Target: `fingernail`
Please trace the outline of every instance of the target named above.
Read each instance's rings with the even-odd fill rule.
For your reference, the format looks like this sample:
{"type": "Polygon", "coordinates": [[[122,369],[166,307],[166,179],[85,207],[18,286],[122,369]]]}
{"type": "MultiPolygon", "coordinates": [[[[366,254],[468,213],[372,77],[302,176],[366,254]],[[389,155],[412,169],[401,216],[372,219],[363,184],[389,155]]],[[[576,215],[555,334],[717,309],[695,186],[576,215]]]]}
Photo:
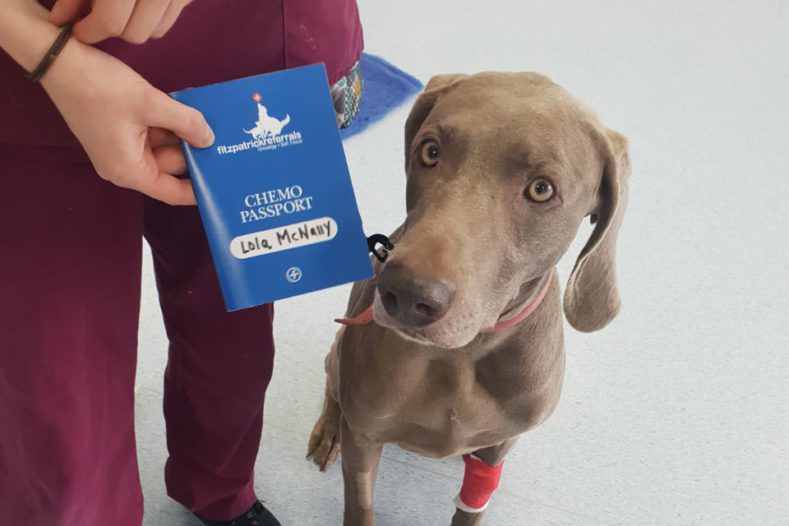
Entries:
{"type": "Polygon", "coordinates": [[[206,135],[205,142],[206,146],[210,146],[214,143],[215,139],[215,136],[213,131],[210,127],[206,126],[206,135]]]}

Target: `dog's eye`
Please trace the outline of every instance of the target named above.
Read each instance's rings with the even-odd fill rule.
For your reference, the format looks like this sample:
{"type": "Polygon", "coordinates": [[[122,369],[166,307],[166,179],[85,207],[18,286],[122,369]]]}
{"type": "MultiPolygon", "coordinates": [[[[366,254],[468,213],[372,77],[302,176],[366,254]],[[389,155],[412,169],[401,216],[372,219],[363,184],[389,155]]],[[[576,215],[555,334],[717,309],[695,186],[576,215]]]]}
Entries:
{"type": "Polygon", "coordinates": [[[548,202],[555,194],[554,187],[549,180],[542,178],[538,178],[531,182],[526,192],[527,197],[531,200],[538,203],[548,202]]]}
{"type": "Polygon", "coordinates": [[[436,165],[438,161],[439,153],[439,148],[438,144],[434,141],[429,141],[424,144],[421,149],[421,161],[425,166],[432,167],[436,165]]]}

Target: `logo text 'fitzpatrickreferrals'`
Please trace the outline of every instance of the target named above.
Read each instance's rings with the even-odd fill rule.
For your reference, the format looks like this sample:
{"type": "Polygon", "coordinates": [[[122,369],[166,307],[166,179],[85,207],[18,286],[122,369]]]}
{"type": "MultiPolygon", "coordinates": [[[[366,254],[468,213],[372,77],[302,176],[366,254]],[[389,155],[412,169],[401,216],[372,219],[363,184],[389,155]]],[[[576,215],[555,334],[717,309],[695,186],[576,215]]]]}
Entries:
{"type": "Polygon", "coordinates": [[[302,142],[301,132],[295,131],[283,135],[279,135],[262,139],[251,140],[236,144],[230,145],[223,145],[217,146],[217,151],[220,155],[233,154],[247,150],[266,151],[298,144],[302,142]]]}

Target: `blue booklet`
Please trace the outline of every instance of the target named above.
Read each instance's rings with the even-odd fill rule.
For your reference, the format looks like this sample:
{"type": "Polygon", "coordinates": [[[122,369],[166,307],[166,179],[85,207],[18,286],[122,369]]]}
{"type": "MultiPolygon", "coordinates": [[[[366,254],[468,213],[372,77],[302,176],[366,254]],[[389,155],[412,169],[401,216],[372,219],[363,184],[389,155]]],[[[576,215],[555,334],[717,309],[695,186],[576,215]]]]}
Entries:
{"type": "Polygon", "coordinates": [[[371,277],[372,266],[343,150],[324,65],[309,66],[235,80],[173,93],[173,98],[202,112],[217,137],[212,147],[200,149],[183,144],[202,219],[228,310],[236,310],[371,277]]]}

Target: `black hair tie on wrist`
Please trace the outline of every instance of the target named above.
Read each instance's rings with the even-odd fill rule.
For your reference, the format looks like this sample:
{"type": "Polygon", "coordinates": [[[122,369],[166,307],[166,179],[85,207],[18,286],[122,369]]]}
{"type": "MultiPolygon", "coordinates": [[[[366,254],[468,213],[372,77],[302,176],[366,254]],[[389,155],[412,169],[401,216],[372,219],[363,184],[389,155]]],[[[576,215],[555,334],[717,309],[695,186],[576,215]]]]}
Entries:
{"type": "Polygon", "coordinates": [[[34,83],[39,81],[49,69],[68,41],[71,35],[73,23],[68,23],[61,28],[57,37],[48,51],[36,67],[26,75],[29,80],[34,83]]]}

